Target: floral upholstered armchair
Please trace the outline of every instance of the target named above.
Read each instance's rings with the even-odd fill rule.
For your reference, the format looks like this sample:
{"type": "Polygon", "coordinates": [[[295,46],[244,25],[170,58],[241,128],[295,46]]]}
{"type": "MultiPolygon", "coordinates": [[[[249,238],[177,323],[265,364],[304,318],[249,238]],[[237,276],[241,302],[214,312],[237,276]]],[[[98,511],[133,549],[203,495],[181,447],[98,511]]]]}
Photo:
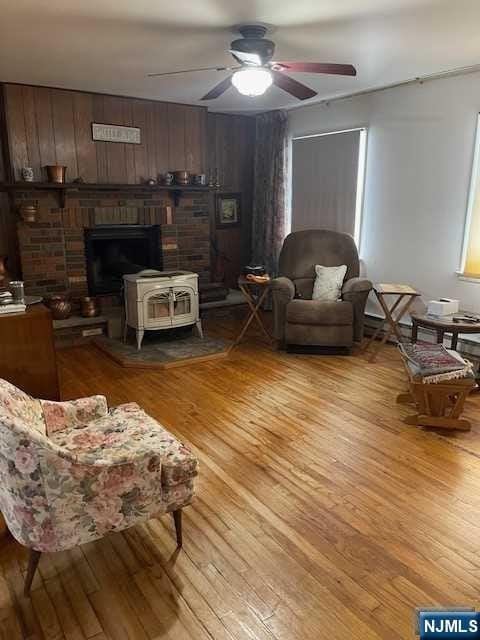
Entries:
{"type": "Polygon", "coordinates": [[[41,553],[65,550],[101,537],[112,531],[120,531],[148,518],[167,512],[173,512],[178,546],[182,544],[181,509],[190,503],[194,492],[193,482],[197,472],[197,461],[192,453],[135,403],[121,405],[109,411],[105,397],[97,396],[66,402],[54,402],[34,399],[0,378],[0,508],[10,531],[17,541],[31,550],[24,592],[28,594],[41,553]]]}

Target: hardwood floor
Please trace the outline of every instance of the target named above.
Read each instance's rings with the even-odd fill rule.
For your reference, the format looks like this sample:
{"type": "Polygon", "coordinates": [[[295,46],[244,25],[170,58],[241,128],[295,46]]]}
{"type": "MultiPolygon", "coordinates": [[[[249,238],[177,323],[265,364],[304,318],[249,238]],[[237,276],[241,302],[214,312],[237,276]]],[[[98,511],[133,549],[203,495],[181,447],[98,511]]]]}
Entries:
{"type": "MultiPolygon", "coordinates": [[[[227,359],[164,371],[123,369],[91,345],[59,352],[62,398],[105,392],[111,405],[134,400],[193,448],[201,463],[195,503],[184,511],[183,550],[176,552],[172,519],[167,516],[65,553],[42,557],[30,600],[21,596],[27,553],[6,535],[0,547],[0,629],[2,638],[121,640],[173,639],[354,640],[414,638],[413,615],[414,606],[478,605],[480,589],[480,395],[467,400],[466,414],[474,426],[470,433],[441,434],[403,424],[408,408],[394,404],[397,392],[405,386],[405,376],[394,348],[387,348],[372,365],[362,356],[297,355],[273,352],[259,340],[243,344],[227,359]]],[[[205,326],[232,337],[239,327],[221,314],[205,326]]]]}

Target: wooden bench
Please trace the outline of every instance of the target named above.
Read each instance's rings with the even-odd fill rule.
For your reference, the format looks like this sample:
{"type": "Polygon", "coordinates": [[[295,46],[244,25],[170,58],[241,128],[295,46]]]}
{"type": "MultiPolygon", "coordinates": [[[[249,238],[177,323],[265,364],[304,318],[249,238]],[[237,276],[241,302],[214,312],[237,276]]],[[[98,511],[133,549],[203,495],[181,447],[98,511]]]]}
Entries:
{"type": "Polygon", "coordinates": [[[462,378],[439,382],[425,383],[421,375],[416,372],[415,366],[401,353],[409,379],[409,392],[399,394],[396,401],[400,404],[416,404],[417,413],[406,417],[404,421],[408,424],[454,430],[468,431],[471,427],[470,422],[461,416],[466,398],[476,385],[475,377],[472,373],[462,378]]]}

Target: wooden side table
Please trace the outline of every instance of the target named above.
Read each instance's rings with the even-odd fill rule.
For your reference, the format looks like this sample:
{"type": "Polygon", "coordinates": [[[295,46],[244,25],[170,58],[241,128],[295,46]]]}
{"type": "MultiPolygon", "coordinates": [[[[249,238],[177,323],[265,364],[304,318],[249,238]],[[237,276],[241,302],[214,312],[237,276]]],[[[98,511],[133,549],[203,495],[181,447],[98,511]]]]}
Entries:
{"type": "Polygon", "coordinates": [[[244,296],[249,307],[250,313],[245,322],[237,338],[230,349],[234,349],[240,343],[252,322],[254,318],[266,337],[269,343],[273,343],[274,340],[265,327],[260,315],[259,310],[270,288],[270,281],[263,283],[259,283],[248,280],[241,275],[238,279],[238,285],[240,290],[244,296]]]}
{"type": "Polygon", "coordinates": [[[364,347],[364,351],[367,351],[387,322],[389,326],[381,341],[372,351],[369,361],[373,363],[379,351],[391,336],[394,334],[399,343],[403,341],[398,327],[399,323],[408,311],[414,300],[421,295],[420,293],[408,285],[398,284],[375,284],[373,289],[385,316],[381,323],[364,347]],[[397,296],[396,300],[388,307],[386,296],[397,296]]]}
{"type": "Polygon", "coordinates": [[[480,322],[470,323],[454,320],[455,316],[462,316],[461,311],[459,313],[436,318],[425,314],[411,314],[412,324],[412,342],[417,342],[418,328],[423,327],[432,329],[436,332],[437,338],[437,343],[442,344],[444,340],[444,333],[451,334],[451,349],[456,351],[459,334],[480,334],[480,322]]]}

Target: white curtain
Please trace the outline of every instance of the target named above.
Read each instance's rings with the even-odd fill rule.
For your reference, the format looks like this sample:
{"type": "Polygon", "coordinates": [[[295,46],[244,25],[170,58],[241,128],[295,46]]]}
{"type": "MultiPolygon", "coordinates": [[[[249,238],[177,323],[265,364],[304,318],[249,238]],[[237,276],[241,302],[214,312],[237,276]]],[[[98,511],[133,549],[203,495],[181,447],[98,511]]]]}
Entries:
{"type": "Polygon", "coordinates": [[[326,229],[354,234],[355,226],[355,211],[358,167],[360,131],[355,130],[292,140],[292,231],[311,229],[326,229]]]}

